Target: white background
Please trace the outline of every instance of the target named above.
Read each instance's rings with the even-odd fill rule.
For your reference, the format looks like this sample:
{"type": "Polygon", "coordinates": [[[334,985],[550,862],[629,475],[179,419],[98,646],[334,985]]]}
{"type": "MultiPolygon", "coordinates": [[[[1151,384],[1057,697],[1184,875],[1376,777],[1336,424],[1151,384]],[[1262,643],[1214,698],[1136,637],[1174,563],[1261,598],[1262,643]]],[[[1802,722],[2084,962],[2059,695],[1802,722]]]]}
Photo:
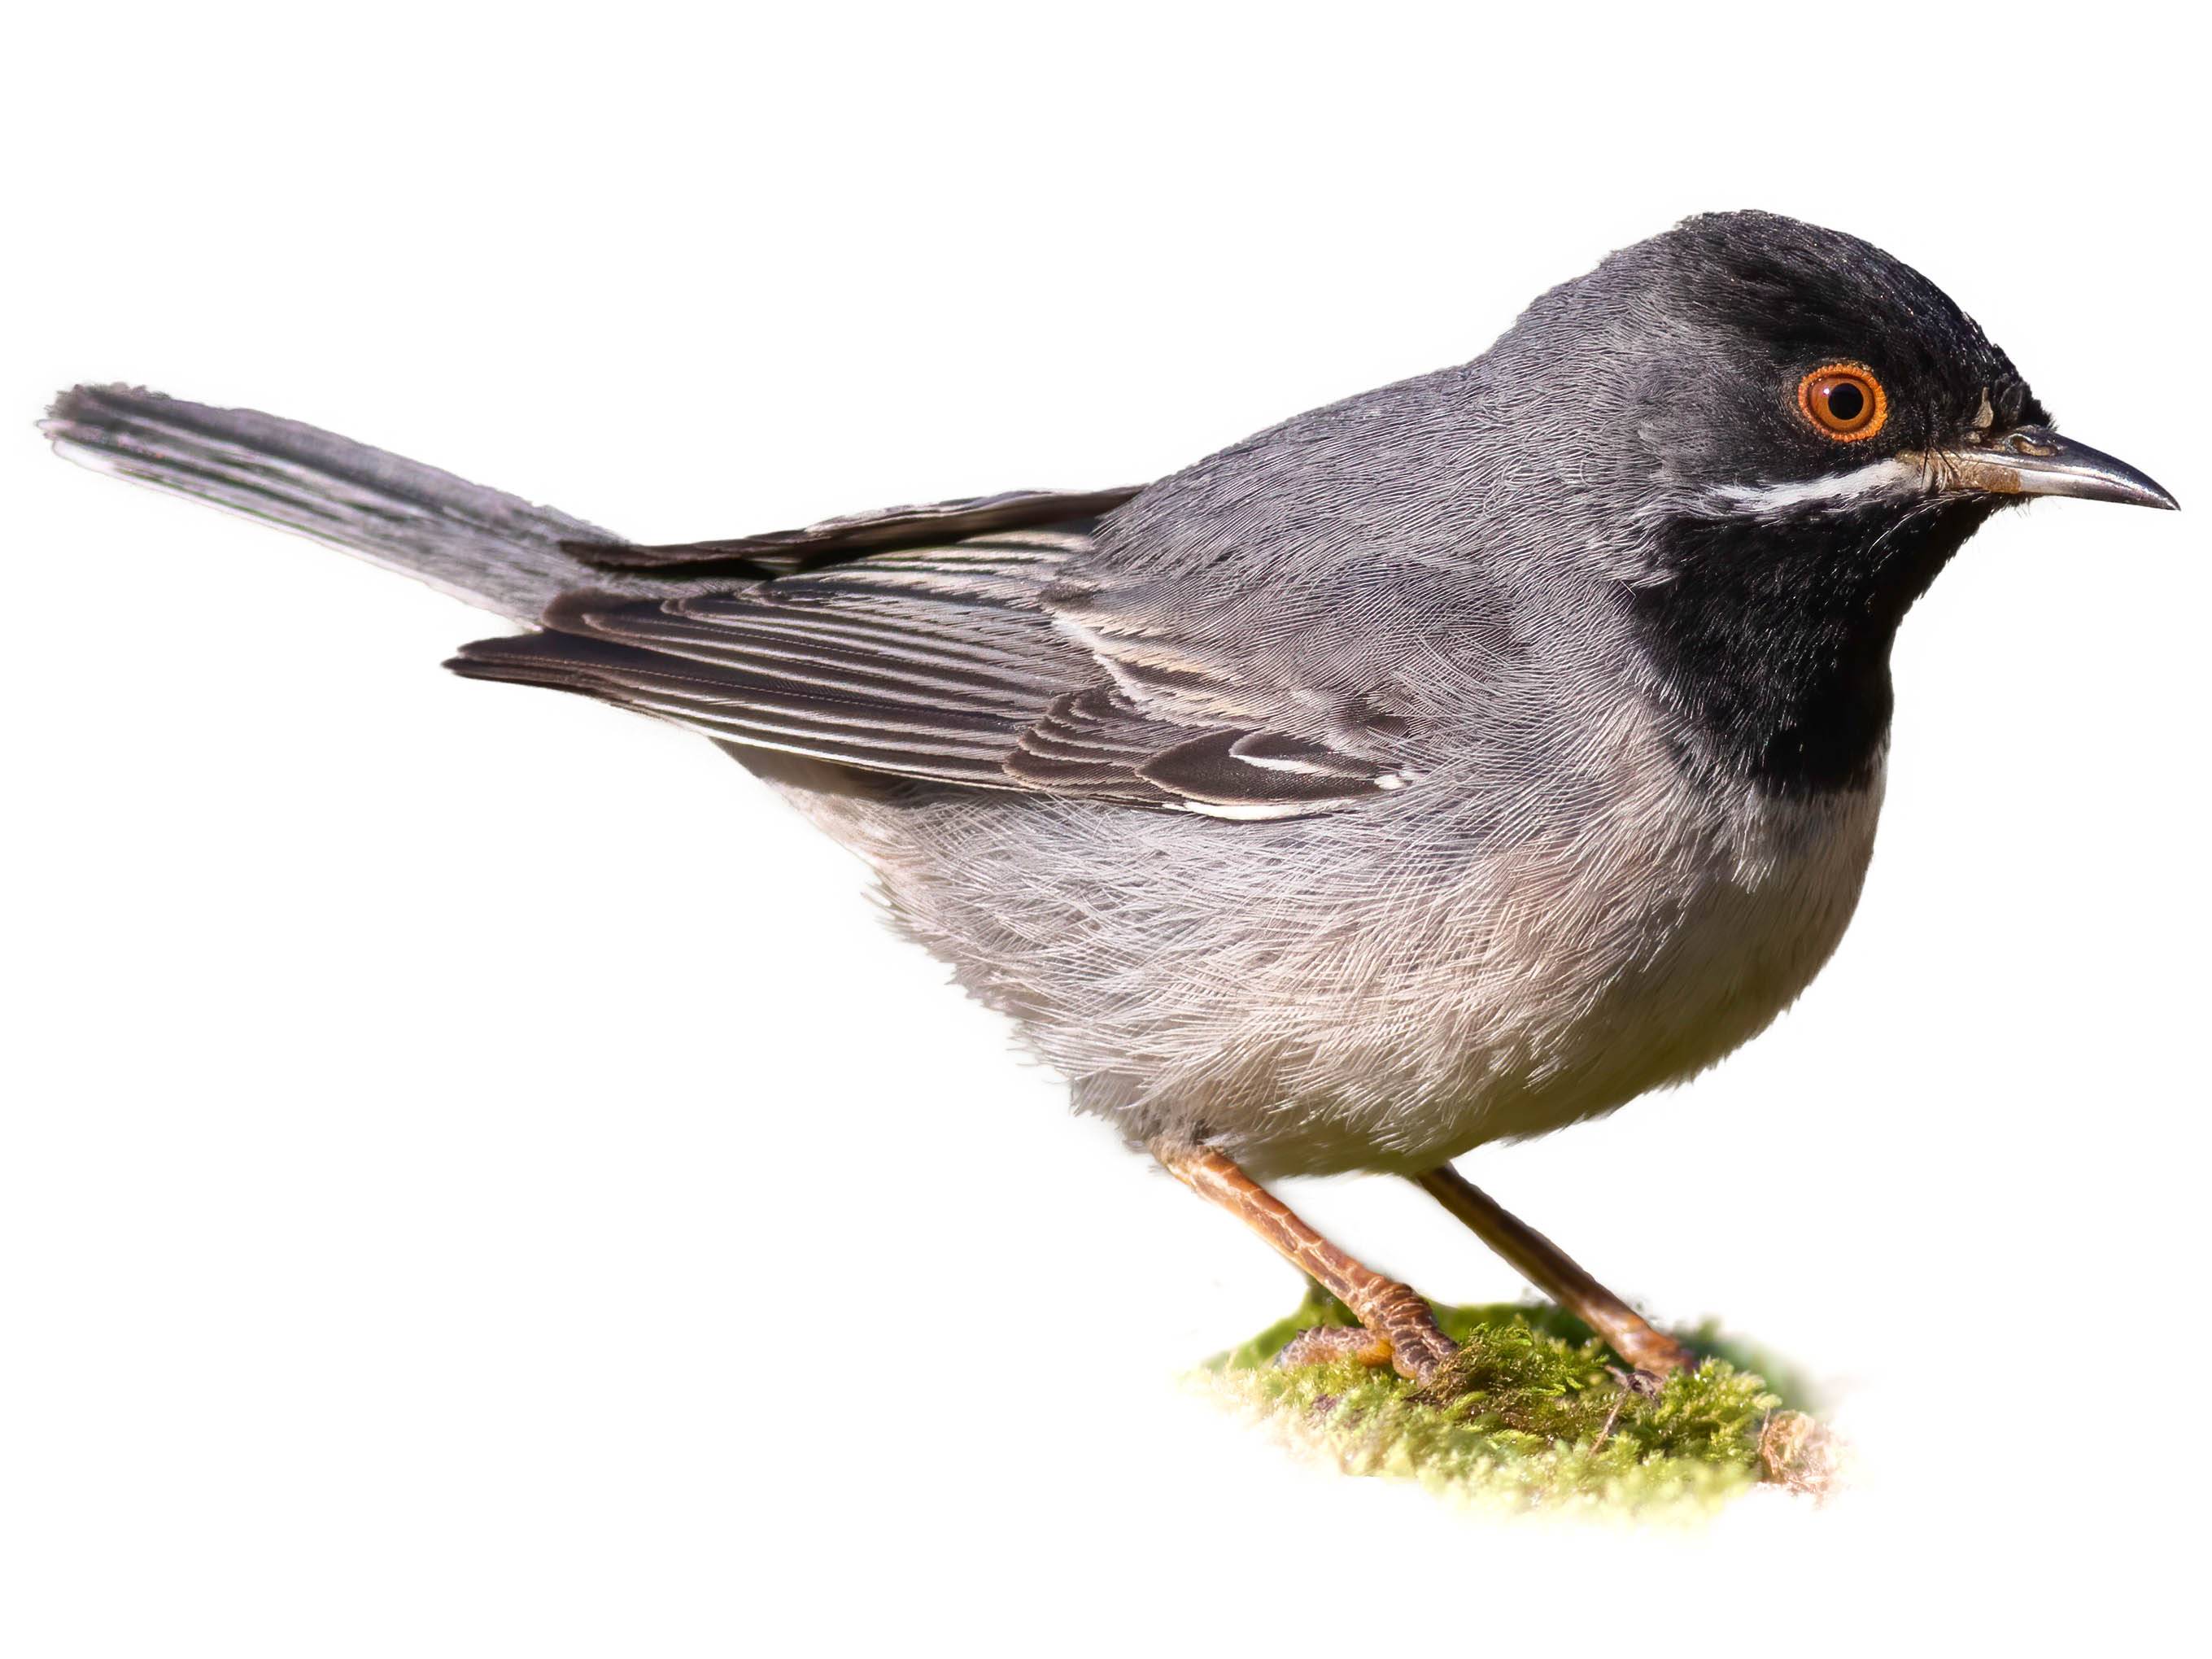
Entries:
{"type": "MultiPolygon", "coordinates": [[[[0,1644],[14,1655],[707,1654],[887,1643],[996,1650],[1620,1640],[1643,1652],[2148,1640],[2179,1615],[2203,1557],[2204,821],[2206,533],[2200,55],[2164,8],[1852,8],[1496,22],[1390,9],[668,11],[122,5],[46,9],[10,26],[0,498],[7,502],[7,1100],[0,1123],[0,1644]],[[858,868],[702,743],[580,702],[451,679],[438,659],[495,622],[329,551],[59,465],[28,425],[57,386],[111,378],[306,418],[652,539],[738,533],[904,500],[1153,477],[1293,410],[1477,353],[1535,292],[1691,211],[1752,204],[1847,227],[1919,264],[1978,315],[2072,432],[2146,467],[2194,509],[2178,516],[2051,502],[1985,532],[1905,633],[1891,806],[1857,927],[1796,1012],[1711,1077],[1601,1124],[1468,1160],[1474,1176],[1662,1316],[1720,1315],[1822,1378],[1862,1460],[1857,1490],[1822,1513],[1775,1498],[1693,1534],[1464,1520],[1407,1489],[1310,1474],[1176,1390],[1179,1370],[1285,1311],[1297,1283],[1258,1243],[1126,1154],[870,914],[858,868]]],[[[1290,1194],[1349,1243],[1443,1297],[1510,1297],[1513,1277],[1400,1183],[1354,1181],[1290,1194]]]]}

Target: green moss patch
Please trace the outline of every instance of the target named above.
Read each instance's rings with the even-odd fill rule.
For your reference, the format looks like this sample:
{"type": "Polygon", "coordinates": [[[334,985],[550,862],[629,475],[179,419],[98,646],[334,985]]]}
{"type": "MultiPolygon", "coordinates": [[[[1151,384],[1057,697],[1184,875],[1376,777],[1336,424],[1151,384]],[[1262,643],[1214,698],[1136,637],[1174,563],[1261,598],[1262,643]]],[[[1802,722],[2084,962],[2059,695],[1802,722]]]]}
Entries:
{"type": "Polygon", "coordinates": [[[1643,1514],[1707,1511],[1764,1483],[1819,1495],[1834,1483],[1837,1449],[1830,1436],[1802,1410],[1803,1389],[1779,1367],[1707,1330],[1674,1334],[1701,1358],[1698,1368],[1656,1385],[1629,1374],[1579,1321],[1551,1306],[1506,1304],[1436,1309],[1440,1325],[1463,1349],[1454,1367],[1424,1386],[1349,1358],[1299,1366],[1279,1365],[1277,1357],[1300,1329],[1354,1322],[1340,1304],[1315,1290],[1297,1312],[1205,1365],[1195,1378],[1201,1389],[1274,1431],[1295,1449],[1353,1474],[1408,1478],[1454,1499],[1513,1508],[1643,1514]]]}

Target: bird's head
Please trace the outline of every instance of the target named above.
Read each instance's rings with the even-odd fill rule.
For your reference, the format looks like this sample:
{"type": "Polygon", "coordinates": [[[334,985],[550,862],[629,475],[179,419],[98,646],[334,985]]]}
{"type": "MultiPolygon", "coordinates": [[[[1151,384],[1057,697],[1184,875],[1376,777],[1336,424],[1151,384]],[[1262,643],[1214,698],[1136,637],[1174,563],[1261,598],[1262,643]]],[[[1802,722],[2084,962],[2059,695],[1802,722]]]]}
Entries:
{"type": "Polygon", "coordinates": [[[1767,213],[1703,216],[1622,252],[1537,301],[1504,342],[1519,386],[1540,388],[1541,406],[1518,410],[1522,425],[1543,429],[1574,471],[1569,482],[1594,516],[1639,527],[1626,546],[1612,539],[1614,571],[1633,592],[1662,685],[1730,767],[1790,790],[1852,785],[1877,764],[1889,717],[1888,652],[1899,621],[1963,541],[1999,507],[2043,495],[2171,507],[2176,501],[2150,478],[2112,457],[2062,436],[2011,361],[1947,295],[1912,269],[1859,239],[1767,213]]]}
{"type": "Polygon", "coordinates": [[[1628,377],[1623,392],[1635,436],[1668,509],[1692,515],[1789,520],[1802,514],[1869,513],[1873,520],[1939,503],[1979,502],[1984,508],[2043,494],[2172,507],[2172,498],[2142,474],[2109,456],[2057,435],[2047,413],[2008,357],[1948,296],[1917,271],[1859,239],[1771,214],[1705,215],[1613,258],[1578,284],[1581,303],[1609,314],[1628,377]]]}

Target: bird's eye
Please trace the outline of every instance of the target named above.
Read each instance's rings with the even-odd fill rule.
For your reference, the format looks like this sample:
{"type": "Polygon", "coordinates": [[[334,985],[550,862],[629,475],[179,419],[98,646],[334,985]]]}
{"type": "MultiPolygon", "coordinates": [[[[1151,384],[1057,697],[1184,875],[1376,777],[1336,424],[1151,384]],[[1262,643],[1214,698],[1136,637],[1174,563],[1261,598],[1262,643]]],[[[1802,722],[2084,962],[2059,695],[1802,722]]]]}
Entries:
{"type": "Polygon", "coordinates": [[[1856,441],[1869,438],[1881,429],[1887,418],[1887,396],[1879,380],[1866,368],[1852,363],[1831,363],[1811,371],[1798,383],[1797,401],[1804,417],[1824,435],[1838,441],[1856,441]]]}

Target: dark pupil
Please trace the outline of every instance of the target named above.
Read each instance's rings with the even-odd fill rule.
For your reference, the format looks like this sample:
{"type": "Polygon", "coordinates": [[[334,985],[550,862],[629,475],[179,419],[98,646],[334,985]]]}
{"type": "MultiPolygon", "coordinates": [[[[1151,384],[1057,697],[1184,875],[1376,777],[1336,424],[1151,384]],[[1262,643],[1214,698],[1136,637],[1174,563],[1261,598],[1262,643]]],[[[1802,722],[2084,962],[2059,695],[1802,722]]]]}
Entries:
{"type": "Polygon", "coordinates": [[[1856,421],[1865,410],[1865,398],[1863,390],[1855,383],[1845,381],[1835,385],[1828,392],[1827,402],[1831,413],[1838,422],[1847,423],[1856,421]]]}

